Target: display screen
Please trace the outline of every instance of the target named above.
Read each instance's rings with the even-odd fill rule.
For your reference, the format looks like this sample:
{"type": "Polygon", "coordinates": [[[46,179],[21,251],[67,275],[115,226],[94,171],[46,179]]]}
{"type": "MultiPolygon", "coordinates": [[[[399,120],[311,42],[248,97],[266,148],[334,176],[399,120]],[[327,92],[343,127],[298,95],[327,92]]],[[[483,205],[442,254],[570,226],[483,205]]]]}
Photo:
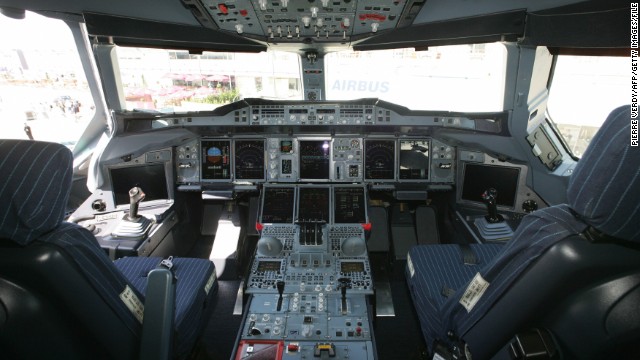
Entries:
{"type": "Polygon", "coordinates": [[[367,140],[365,143],[365,179],[373,180],[378,179],[394,180],[395,158],[395,140],[367,140]]]}
{"type": "Polygon", "coordinates": [[[399,178],[409,180],[424,180],[428,179],[430,166],[429,159],[429,140],[400,140],[400,159],[399,178]]]}
{"type": "Polygon", "coordinates": [[[265,187],[263,193],[263,202],[261,223],[293,223],[294,198],[295,194],[293,187],[265,187]]]}
{"type": "Polygon", "coordinates": [[[364,272],[364,264],[361,262],[341,262],[340,264],[342,274],[343,273],[349,273],[364,272]]]}
{"type": "Polygon", "coordinates": [[[299,188],[299,195],[298,221],[322,221],[329,222],[329,188],[299,188]]]}
{"type": "Polygon", "coordinates": [[[335,187],[334,192],[335,198],[334,203],[335,223],[366,223],[365,203],[364,188],[358,187],[335,187]]]}
{"type": "Polygon", "coordinates": [[[300,156],[300,179],[329,179],[330,159],[330,140],[303,140],[299,142],[300,156]]]}
{"type": "Polygon", "coordinates": [[[288,154],[293,152],[293,141],[291,140],[281,140],[280,143],[280,152],[288,154]]]}
{"type": "Polygon", "coordinates": [[[515,205],[520,168],[484,165],[467,163],[464,168],[464,181],[462,191],[462,199],[477,202],[483,202],[482,195],[488,188],[495,188],[497,191],[496,205],[511,207],[515,205]]]}
{"type": "Polygon", "coordinates": [[[235,143],[234,161],[235,173],[235,179],[244,180],[263,180],[265,176],[264,141],[262,140],[236,140],[235,143]]]}
{"type": "Polygon", "coordinates": [[[231,178],[231,170],[230,161],[231,155],[230,148],[231,148],[229,140],[203,140],[201,145],[202,153],[202,180],[223,180],[231,178]]]}
{"type": "Polygon", "coordinates": [[[140,187],[145,194],[144,201],[148,201],[162,199],[168,199],[167,183],[165,173],[164,164],[157,164],[138,166],[133,166],[110,169],[110,175],[112,183],[112,188],[116,205],[129,204],[129,190],[134,187],[140,187]]]}
{"type": "Polygon", "coordinates": [[[280,272],[281,265],[281,261],[260,261],[258,265],[257,270],[259,272],[264,272],[268,271],[275,272],[280,272]]]}

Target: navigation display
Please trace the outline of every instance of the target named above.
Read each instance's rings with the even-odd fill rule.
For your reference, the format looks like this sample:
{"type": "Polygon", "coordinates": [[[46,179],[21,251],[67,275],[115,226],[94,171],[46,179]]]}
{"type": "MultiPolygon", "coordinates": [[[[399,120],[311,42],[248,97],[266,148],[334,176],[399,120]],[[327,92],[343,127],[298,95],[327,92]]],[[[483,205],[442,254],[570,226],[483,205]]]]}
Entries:
{"type": "Polygon", "coordinates": [[[366,223],[365,202],[364,188],[358,187],[336,187],[334,190],[334,205],[335,223],[366,223]]]}
{"type": "Polygon", "coordinates": [[[229,180],[231,176],[230,155],[231,157],[230,147],[231,149],[230,140],[203,140],[201,144],[202,154],[202,180],[229,180]]]}
{"type": "Polygon", "coordinates": [[[365,179],[370,180],[392,180],[396,177],[394,175],[395,163],[395,140],[365,140],[365,179]]]}
{"type": "Polygon", "coordinates": [[[495,188],[497,191],[496,205],[511,207],[515,206],[519,175],[519,168],[473,164],[467,163],[464,168],[464,179],[462,191],[462,200],[466,200],[470,201],[483,203],[482,195],[488,188],[495,188]]]}
{"type": "Polygon", "coordinates": [[[293,187],[265,187],[264,190],[261,223],[293,223],[293,215],[295,191],[293,187]]]}
{"type": "Polygon", "coordinates": [[[234,148],[234,157],[235,179],[244,180],[264,180],[265,176],[264,140],[236,140],[234,148]]]}
{"type": "Polygon", "coordinates": [[[302,140],[299,142],[300,156],[300,179],[315,179],[328,180],[329,178],[330,160],[330,140],[302,140]]]}
{"type": "Polygon", "coordinates": [[[120,168],[114,168],[110,169],[110,174],[115,203],[117,205],[129,204],[129,190],[136,186],[140,187],[145,194],[144,201],[148,201],[160,199],[168,199],[167,184],[165,173],[164,165],[163,163],[149,165],[124,167],[120,168]]]}
{"type": "Polygon", "coordinates": [[[428,179],[430,166],[429,161],[429,140],[400,140],[400,159],[399,178],[406,180],[424,180],[428,179]]]}
{"type": "Polygon", "coordinates": [[[329,188],[319,188],[303,187],[299,189],[298,221],[304,222],[305,221],[322,221],[329,222],[329,188]]]}

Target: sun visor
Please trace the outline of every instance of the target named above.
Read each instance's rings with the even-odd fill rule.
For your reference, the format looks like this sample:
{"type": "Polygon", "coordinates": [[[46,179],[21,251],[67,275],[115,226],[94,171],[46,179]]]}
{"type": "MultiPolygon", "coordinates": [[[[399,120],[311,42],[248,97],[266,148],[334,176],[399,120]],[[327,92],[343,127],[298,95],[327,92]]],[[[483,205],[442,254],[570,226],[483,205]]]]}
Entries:
{"type": "Polygon", "coordinates": [[[89,36],[109,37],[115,45],[160,48],[183,49],[194,53],[199,53],[203,51],[265,52],[266,46],[258,42],[228,33],[196,26],[166,23],[94,13],[83,13],[89,36]]]}
{"type": "Polygon", "coordinates": [[[433,46],[495,42],[496,41],[515,41],[525,33],[526,10],[516,10],[507,12],[423,24],[392,30],[353,45],[355,50],[372,50],[411,47],[419,49],[433,46]]]}

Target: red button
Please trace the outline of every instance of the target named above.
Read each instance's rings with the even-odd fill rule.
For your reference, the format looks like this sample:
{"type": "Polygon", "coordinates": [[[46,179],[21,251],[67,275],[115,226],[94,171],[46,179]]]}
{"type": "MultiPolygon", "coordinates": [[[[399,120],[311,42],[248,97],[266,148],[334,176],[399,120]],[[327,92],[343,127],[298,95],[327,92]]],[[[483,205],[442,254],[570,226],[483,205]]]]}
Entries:
{"type": "Polygon", "coordinates": [[[244,17],[246,17],[248,13],[248,11],[244,9],[243,9],[239,11],[240,15],[244,17]]]}
{"type": "Polygon", "coordinates": [[[297,352],[299,350],[299,346],[296,344],[288,344],[287,350],[289,351],[287,352],[297,352]]]}

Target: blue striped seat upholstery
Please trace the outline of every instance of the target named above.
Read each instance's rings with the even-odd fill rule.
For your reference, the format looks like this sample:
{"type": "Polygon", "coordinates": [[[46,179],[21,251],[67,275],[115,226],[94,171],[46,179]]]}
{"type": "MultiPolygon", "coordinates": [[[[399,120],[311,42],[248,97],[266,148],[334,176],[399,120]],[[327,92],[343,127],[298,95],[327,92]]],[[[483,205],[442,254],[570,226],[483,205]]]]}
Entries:
{"type": "MultiPolygon", "coordinates": [[[[211,301],[209,294],[215,294],[217,290],[217,282],[210,283],[211,288],[205,288],[211,277],[215,277],[215,273],[213,263],[199,259],[183,258],[174,258],[172,269],[177,279],[176,292],[176,299],[175,320],[177,335],[176,343],[181,347],[177,351],[184,354],[188,354],[201,330],[206,323],[203,319],[208,319],[213,306],[207,303],[211,301]]],[[[146,293],[147,275],[150,271],[156,268],[162,259],[156,257],[146,258],[128,257],[116,260],[114,264],[138,291],[142,294],[146,293]]]]}
{"type": "MultiPolygon", "coordinates": [[[[630,122],[630,106],[625,106],[614,110],[606,120],[573,172],[567,191],[568,204],[558,205],[536,211],[524,218],[511,240],[506,245],[471,245],[481,262],[476,267],[462,264],[462,257],[455,245],[426,245],[413,248],[409,253],[406,272],[411,293],[421,324],[427,346],[432,347],[435,341],[452,346],[448,332],[466,341],[474,357],[486,358],[497,350],[492,347],[504,345],[514,333],[504,330],[506,338],[490,339],[501,332],[499,327],[520,317],[521,313],[539,311],[535,304],[528,308],[515,304],[507,304],[506,309],[512,308],[513,313],[487,315],[501,300],[509,298],[509,293],[523,276],[535,273],[536,263],[553,248],[555,257],[558,249],[566,249],[563,260],[568,262],[588,257],[568,252],[574,247],[558,247],[562,243],[574,238],[591,228],[623,242],[640,242],[640,176],[640,152],[629,146],[630,122]],[[462,304],[467,288],[477,273],[488,283],[485,292],[478,296],[478,301],[469,310],[462,304]],[[450,286],[456,292],[448,297],[442,296],[442,285],[450,286]],[[473,328],[481,328],[486,330],[479,334],[473,328]],[[484,322],[498,320],[495,324],[484,324],[484,322]]],[[[571,280],[581,270],[564,274],[555,268],[545,269],[548,283],[571,280]]],[[[536,289],[527,289],[532,297],[550,298],[572,294],[557,290],[567,284],[557,283],[555,290],[547,294],[536,294],[536,289]]],[[[622,262],[617,266],[621,274],[629,270],[628,265],[640,270],[640,263],[629,265],[622,262]]],[[[591,246],[589,251],[604,251],[608,249],[591,246]]],[[[594,284],[601,280],[594,276],[594,284]]],[[[609,278],[615,277],[608,273],[609,278]]]]}
{"type": "MultiPolygon", "coordinates": [[[[75,224],[63,222],[71,185],[73,156],[67,148],[59,144],[32,141],[0,140],[0,173],[4,174],[0,187],[0,300],[1,319],[9,319],[0,323],[0,346],[10,357],[27,358],[137,358],[142,324],[120,297],[128,287],[143,303],[146,287],[146,274],[160,263],[160,258],[137,258],[123,259],[114,265],[89,231],[75,224]]],[[[208,318],[206,314],[213,306],[213,297],[217,289],[214,265],[207,259],[175,259],[177,280],[176,299],[176,320],[177,340],[173,349],[175,357],[187,357],[208,318]]]]}
{"type": "Polygon", "coordinates": [[[484,266],[489,263],[502,247],[502,244],[490,244],[486,245],[474,244],[470,245],[472,251],[476,254],[477,264],[471,265],[464,265],[462,251],[458,245],[450,244],[441,245],[423,245],[413,247],[409,252],[407,260],[406,276],[411,294],[413,298],[423,332],[428,339],[429,345],[438,335],[447,331],[438,315],[439,310],[453,294],[448,293],[462,287],[484,266]]]}

